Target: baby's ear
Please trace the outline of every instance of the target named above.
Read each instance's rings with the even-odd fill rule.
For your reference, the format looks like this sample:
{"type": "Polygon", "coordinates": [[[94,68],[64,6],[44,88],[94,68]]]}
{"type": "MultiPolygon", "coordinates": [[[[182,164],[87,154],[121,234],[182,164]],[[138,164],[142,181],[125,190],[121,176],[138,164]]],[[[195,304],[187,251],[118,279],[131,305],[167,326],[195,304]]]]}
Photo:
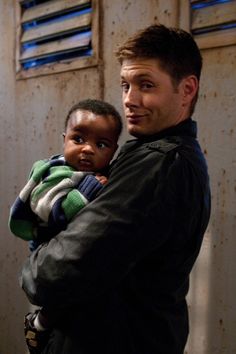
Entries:
{"type": "Polygon", "coordinates": [[[63,150],[65,146],[65,138],[66,134],[64,133],[62,133],[63,142],[62,140],[63,146],[63,150]]]}

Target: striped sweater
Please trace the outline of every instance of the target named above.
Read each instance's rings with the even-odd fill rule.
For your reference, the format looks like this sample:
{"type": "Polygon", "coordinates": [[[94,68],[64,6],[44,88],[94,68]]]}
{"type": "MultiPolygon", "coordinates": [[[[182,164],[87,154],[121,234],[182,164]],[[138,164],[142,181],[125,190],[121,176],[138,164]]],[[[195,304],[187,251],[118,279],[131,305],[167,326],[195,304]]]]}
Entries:
{"type": "Polygon", "coordinates": [[[86,172],[76,171],[66,163],[63,155],[56,155],[49,159],[36,161],[33,166],[27,183],[21,191],[11,208],[9,220],[9,228],[13,234],[25,240],[36,240],[40,242],[47,241],[61,231],[65,229],[70,221],[87,203],[95,198],[102,185],[91,172],[86,172]]]}

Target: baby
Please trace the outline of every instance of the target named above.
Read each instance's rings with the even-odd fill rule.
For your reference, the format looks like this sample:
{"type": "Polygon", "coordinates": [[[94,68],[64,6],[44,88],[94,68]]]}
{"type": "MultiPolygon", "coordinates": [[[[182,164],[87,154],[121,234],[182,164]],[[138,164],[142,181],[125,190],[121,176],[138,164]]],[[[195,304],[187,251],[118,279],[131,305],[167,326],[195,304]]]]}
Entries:
{"type": "Polygon", "coordinates": [[[18,196],[11,209],[9,221],[9,226],[12,233],[25,240],[31,240],[29,249],[34,250],[43,242],[47,242],[54,236],[65,229],[74,216],[89,202],[93,200],[107,180],[106,178],[110,163],[118,146],[117,142],[122,129],[122,121],[120,115],[113,106],[103,101],[92,99],[87,99],[80,102],[72,107],[67,116],[65,126],[63,155],[57,155],[45,160],[36,161],[31,171],[29,180],[18,196]]]}

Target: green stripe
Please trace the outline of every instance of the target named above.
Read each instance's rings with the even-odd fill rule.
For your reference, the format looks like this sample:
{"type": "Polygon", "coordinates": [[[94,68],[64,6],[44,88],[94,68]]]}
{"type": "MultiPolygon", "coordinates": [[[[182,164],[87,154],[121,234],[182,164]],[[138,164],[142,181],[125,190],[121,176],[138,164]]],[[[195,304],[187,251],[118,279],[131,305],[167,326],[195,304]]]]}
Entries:
{"type": "Polygon", "coordinates": [[[32,201],[33,203],[39,197],[44,195],[45,194],[47,190],[51,189],[56,185],[66,178],[70,178],[73,174],[74,170],[68,166],[58,166],[50,168],[50,174],[44,181],[43,179],[43,183],[39,184],[32,193],[31,195],[32,201]]]}
{"type": "Polygon", "coordinates": [[[33,166],[30,175],[30,179],[32,179],[37,182],[39,182],[41,179],[44,172],[50,167],[50,163],[48,161],[42,160],[38,160],[40,161],[36,161],[33,166]]]}
{"type": "Polygon", "coordinates": [[[68,193],[67,197],[62,203],[62,207],[64,211],[66,217],[69,222],[79,211],[81,209],[87,204],[83,198],[82,199],[81,193],[77,190],[74,189],[68,193]]]}

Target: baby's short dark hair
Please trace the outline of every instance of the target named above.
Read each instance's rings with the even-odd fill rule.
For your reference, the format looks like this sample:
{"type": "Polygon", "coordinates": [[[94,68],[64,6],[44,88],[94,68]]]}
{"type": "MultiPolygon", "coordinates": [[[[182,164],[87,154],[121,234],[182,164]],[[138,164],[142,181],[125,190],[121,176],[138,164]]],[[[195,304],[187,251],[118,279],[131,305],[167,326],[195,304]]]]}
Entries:
{"type": "Polygon", "coordinates": [[[122,119],[119,113],[113,105],[104,101],[96,99],[86,99],[80,101],[73,106],[72,106],[67,115],[65,122],[65,129],[67,128],[68,122],[70,118],[72,113],[78,110],[83,110],[91,112],[97,115],[108,116],[109,116],[113,117],[115,122],[116,122],[117,132],[118,137],[119,137],[122,131],[123,126],[122,121],[122,119]]]}

